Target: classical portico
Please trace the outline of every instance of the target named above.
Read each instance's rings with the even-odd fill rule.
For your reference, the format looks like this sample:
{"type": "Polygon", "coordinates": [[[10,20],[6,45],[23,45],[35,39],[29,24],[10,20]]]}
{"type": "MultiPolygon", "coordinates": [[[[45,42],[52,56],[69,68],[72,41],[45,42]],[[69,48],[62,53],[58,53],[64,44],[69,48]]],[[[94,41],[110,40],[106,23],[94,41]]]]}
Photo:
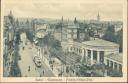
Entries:
{"type": "Polygon", "coordinates": [[[104,51],[102,51],[91,49],[88,48],[88,49],[83,48],[82,53],[82,59],[81,59],[82,61],[85,57],[86,60],[84,61],[89,61],[86,59],[90,59],[90,63],[91,65],[95,63],[99,63],[104,61],[104,51]]]}
{"type": "Polygon", "coordinates": [[[119,45],[111,42],[100,39],[96,39],[96,40],[87,41],[83,42],[82,43],[73,41],[71,42],[65,42],[62,47],[64,47],[64,50],[65,48],[67,52],[73,52],[81,56],[81,61],[90,65],[92,65],[96,63],[104,63],[104,56],[111,53],[119,53],[119,45]]]}
{"type": "Polygon", "coordinates": [[[90,63],[91,65],[97,63],[104,63],[104,57],[106,54],[113,53],[118,53],[119,51],[119,45],[116,44],[111,42],[100,39],[98,39],[90,41],[82,42],[82,46],[83,52],[82,50],[83,54],[82,52],[82,57],[86,57],[86,59],[90,59],[91,60],[90,63]]]}

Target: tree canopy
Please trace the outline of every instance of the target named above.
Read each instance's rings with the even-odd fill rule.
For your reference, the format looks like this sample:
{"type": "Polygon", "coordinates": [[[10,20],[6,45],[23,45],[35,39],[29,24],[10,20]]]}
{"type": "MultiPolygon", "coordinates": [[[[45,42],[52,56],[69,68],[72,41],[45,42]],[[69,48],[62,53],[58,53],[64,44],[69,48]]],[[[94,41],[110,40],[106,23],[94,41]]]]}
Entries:
{"type": "Polygon", "coordinates": [[[119,48],[119,52],[122,52],[123,44],[123,30],[121,29],[120,31],[116,32],[115,33],[115,29],[114,25],[109,25],[108,28],[105,33],[103,37],[103,39],[113,42],[117,43],[117,45],[118,43],[120,47],[119,48]]]}
{"type": "Polygon", "coordinates": [[[116,42],[115,30],[114,27],[115,29],[114,25],[109,25],[103,37],[103,39],[113,42],[116,42]]]}

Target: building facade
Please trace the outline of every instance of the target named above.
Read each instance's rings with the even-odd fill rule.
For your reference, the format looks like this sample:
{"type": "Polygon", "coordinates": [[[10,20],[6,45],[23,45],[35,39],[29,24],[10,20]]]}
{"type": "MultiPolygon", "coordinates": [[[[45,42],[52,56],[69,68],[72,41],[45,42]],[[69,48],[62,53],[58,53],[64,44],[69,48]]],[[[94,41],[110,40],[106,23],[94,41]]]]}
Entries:
{"type": "Polygon", "coordinates": [[[77,36],[78,32],[79,26],[78,24],[71,23],[67,23],[69,24],[64,24],[62,27],[62,41],[73,40],[78,38],[78,34],[77,36]]]}
{"type": "Polygon", "coordinates": [[[119,45],[111,42],[100,39],[94,39],[96,40],[86,41],[81,43],[73,41],[67,42],[62,42],[62,46],[64,50],[64,51],[69,52],[73,52],[81,56],[81,61],[84,63],[91,65],[98,63],[104,63],[104,56],[105,56],[112,53],[117,54],[119,53],[119,45]]]}
{"type": "Polygon", "coordinates": [[[13,59],[14,61],[13,57],[14,58],[13,54],[14,56],[14,41],[15,33],[14,35],[15,29],[15,21],[11,11],[10,10],[10,14],[9,15],[4,17],[4,28],[3,33],[4,31],[3,38],[3,49],[4,47],[3,52],[3,64],[4,68],[3,66],[4,70],[4,76],[6,77],[10,76],[11,68],[12,63],[14,63],[13,59]]]}

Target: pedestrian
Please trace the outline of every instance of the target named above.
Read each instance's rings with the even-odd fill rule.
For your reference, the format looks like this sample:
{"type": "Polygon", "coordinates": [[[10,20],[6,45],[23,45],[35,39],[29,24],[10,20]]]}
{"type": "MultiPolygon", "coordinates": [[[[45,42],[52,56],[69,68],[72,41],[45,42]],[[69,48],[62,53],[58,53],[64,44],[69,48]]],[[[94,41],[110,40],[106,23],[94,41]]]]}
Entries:
{"type": "Polygon", "coordinates": [[[30,65],[28,68],[28,71],[30,71],[30,65]]]}
{"type": "Polygon", "coordinates": [[[43,76],[44,74],[44,69],[43,71],[43,76]]]}
{"type": "Polygon", "coordinates": [[[36,71],[36,66],[35,69],[36,71]]]}
{"type": "Polygon", "coordinates": [[[74,75],[74,71],[73,69],[73,73],[74,75]]]}

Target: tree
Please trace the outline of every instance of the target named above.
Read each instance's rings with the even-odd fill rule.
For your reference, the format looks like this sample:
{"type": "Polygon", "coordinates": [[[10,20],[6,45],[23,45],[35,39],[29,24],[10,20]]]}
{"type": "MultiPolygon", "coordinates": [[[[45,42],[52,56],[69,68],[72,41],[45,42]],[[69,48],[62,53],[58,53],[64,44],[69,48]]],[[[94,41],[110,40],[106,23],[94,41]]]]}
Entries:
{"type": "Polygon", "coordinates": [[[122,52],[123,44],[123,30],[121,28],[121,30],[117,32],[116,38],[116,42],[120,45],[119,50],[119,52],[122,52]]]}
{"type": "Polygon", "coordinates": [[[105,71],[105,67],[106,67],[104,63],[100,63],[102,64],[96,64],[92,65],[93,73],[96,74],[94,75],[99,77],[100,76],[104,76],[105,71]]]}
{"type": "Polygon", "coordinates": [[[86,65],[82,65],[81,64],[80,69],[79,71],[82,76],[91,76],[91,67],[86,65]]]}
{"type": "Polygon", "coordinates": [[[32,43],[33,41],[33,36],[32,31],[31,33],[28,29],[26,32],[26,35],[29,41],[30,40],[32,43]]]}
{"type": "Polygon", "coordinates": [[[85,33],[85,38],[84,39],[85,41],[90,40],[90,37],[88,32],[85,33]]]}
{"type": "Polygon", "coordinates": [[[90,37],[94,37],[94,33],[95,35],[94,30],[93,28],[89,29],[87,31],[90,37]]]}
{"type": "Polygon", "coordinates": [[[114,69],[113,68],[110,72],[109,70],[109,75],[113,77],[121,77],[122,76],[122,72],[118,70],[114,69]]]}
{"type": "Polygon", "coordinates": [[[116,42],[115,30],[114,27],[115,29],[114,25],[109,25],[103,37],[104,40],[107,40],[112,42],[116,42]]]}
{"type": "Polygon", "coordinates": [[[19,41],[22,39],[20,37],[20,33],[18,31],[16,34],[16,38],[15,43],[19,44],[19,41]]]}
{"type": "Polygon", "coordinates": [[[54,48],[57,50],[59,50],[61,48],[61,44],[59,40],[57,40],[50,34],[49,34],[45,36],[44,37],[42,42],[49,47],[54,48]]]}

